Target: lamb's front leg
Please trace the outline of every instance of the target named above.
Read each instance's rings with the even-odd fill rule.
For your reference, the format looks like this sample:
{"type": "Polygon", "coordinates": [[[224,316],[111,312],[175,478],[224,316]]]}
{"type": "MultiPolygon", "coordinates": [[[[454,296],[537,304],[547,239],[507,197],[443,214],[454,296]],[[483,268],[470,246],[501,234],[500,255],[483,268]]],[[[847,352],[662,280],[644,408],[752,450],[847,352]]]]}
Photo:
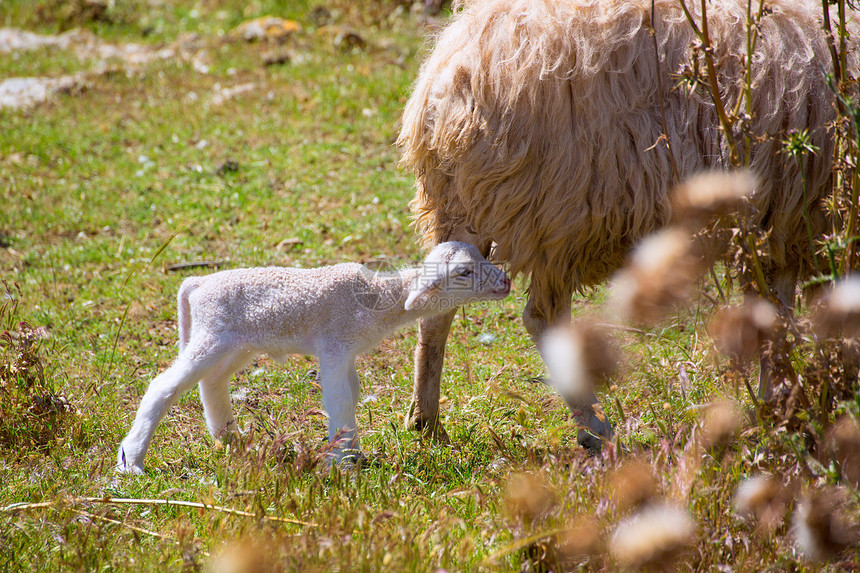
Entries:
{"type": "Polygon", "coordinates": [[[359,447],[357,434],[356,411],[360,391],[358,375],[355,366],[355,356],[332,353],[320,356],[320,383],[322,390],[324,407],[329,418],[329,440],[335,444],[330,455],[333,461],[339,463],[343,461],[360,461],[362,457],[359,447]]]}

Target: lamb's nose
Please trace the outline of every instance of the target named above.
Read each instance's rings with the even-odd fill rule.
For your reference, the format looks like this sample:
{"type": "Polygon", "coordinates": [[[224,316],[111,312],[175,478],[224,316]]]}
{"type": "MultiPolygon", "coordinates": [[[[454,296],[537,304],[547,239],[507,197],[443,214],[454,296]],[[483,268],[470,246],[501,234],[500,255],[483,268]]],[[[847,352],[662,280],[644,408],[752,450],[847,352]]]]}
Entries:
{"type": "Polygon", "coordinates": [[[507,289],[510,289],[511,283],[510,279],[506,276],[500,280],[501,286],[507,289]]]}

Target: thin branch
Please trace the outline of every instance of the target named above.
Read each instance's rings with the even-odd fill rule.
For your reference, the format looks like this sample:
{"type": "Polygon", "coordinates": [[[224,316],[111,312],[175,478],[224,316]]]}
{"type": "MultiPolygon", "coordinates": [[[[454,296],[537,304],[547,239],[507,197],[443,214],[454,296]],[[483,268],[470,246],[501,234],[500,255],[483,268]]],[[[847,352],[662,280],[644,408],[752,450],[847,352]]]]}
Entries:
{"type": "Polygon", "coordinates": [[[88,518],[89,519],[96,519],[125,527],[134,531],[176,543],[179,543],[173,538],[160,533],[107,517],[87,512],[82,510],[72,509],[72,511],[88,518]]]}
{"type": "Polygon", "coordinates": [[[846,275],[855,269],[857,247],[857,243],[854,239],[857,232],[858,222],[858,202],[860,202],[860,170],[855,166],[853,177],[852,191],[846,235],[847,241],[846,265],[843,271],[846,275]]]}
{"type": "Polygon", "coordinates": [[[193,268],[217,268],[225,265],[226,261],[199,261],[197,262],[192,262],[169,264],[170,265],[165,264],[163,268],[164,273],[193,268]]]}
{"type": "MultiPolygon", "coordinates": [[[[727,298],[722,289],[720,283],[719,279],[715,271],[714,265],[712,262],[709,267],[710,274],[718,291],[719,296],[723,303],[723,304],[727,304],[727,298]]],[[[702,294],[704,294],[707,296],[704,290],[702,294]]],[[[713,301],[715,303],[717,302],[713,301]]]]}
{"type": "Polygon", "coordinates": [[[81,497],[61,500],[35,503],[22,502],[16,503],[0,508],[0,512],[9,512],[50,507],[61,505],[98,504],[123,505],[141,505],[158,506],[165,505],[172,506],[189,507],[248,517],[252,517],[270,521],[317,527],[316,523],[274,516],[262,515],[227,507],[199,502],[165,499],[147,499],[100,497],[81,497]]]}
{"type": "Polygon", "coordinates": [[[495,564],[501,559],[518,551],[527,547],[540,540],[554,537],[567,530],[564,528],[557,528],[537,533],[523,539],[519,540],[512,544],[498,551],[484,560],[482,566],[491,566],[495,564]]]}
{"type": "Polygon", "coordinates": [[[710,91],[717,115],[729,149],[729,160],[732,166],[737,167],[741,165],[732,131],[732,121],[727,115],[721,97],[712,55],[713,49],[710,39],[708,28],[706,0],[701,0],[702,23],[701,29],[696,25],[692,15],[687,8],[684,0],[678,0],[688,21],[702,44],[710,91]]]}
{"type": "Polygon", "coordinates": [[[835,78],[842,79],[840,57],[835,44],[832,31],[828,0],[822,0],[823,26],[828,47],[832,60],[835,78]]]}
{"type": "Polygon", "coordinates": [[[700,41],[705,41],[701,31],[695,22],[692,15],[687,8],[684,0],[679,0],[679,3],[689,23],[697,36],[699,37],[700,41]]]}
{"type": "Polygon", "coordinates": [[[756,241],[754,235],[750,233],[746,236],[747,241],[747,245],[749,249],[753,264],[754,274],[755,280],[761,295],[766,298],[771,298],[770,290],[768,287],[762,267],[758,255],[756,241]]]}
{"type": "Polygon", "coordinates": [[[657,72],[658,98],[660,106],[662,126],[669,158],[673,172],[674,184],[680,183],[680,174],[673,152],[670,138],[668,133],[665,108],[663,84],[662,83],[662,74],[660,68],[660,60],[658,46],[656,36],[655,11],[655,0],[651,1],[651,12],[650,33],[654,50],[655,64],[657,72]]]}
{"type": "MultiPolygon", "coordinates": [[[[751,121],[754,113],[752,101],[752,67],[753,57],[759,35],[759,26],[763,18],[766,4],[765,0],[760,0],[758,11],[754,20],[752,16],[752,0],[748,0],[747,9],[747,36],[744,91],[743,97],[739,98],[734,113],[734,117],[737,117],[740,109],[741,102],[744,101],[746,105],[746,115],[748,120],[751,121]]],[[[749,167],[751,160],[753,140],[748,127],[746,131],[746,151],[743,162],[746,167],[749,167]]]]}
{"type": "Polygon", "coordinates": [[[846,36],[847,38],[846,23],[845,0],[838,0],[839,30],[839,55],[841,76],[838,76],[840,82],[845,82],[847,79],[847,59],[846,36]]]}
{"type": "Polygon", "coordinates": [[[719,119],[725,135],[727,144],[729,148],[729,159],[731,164],[736,167],[740,166],[740,161],[737,150],[732,131],[732,122],[726,114],[720,93],[712,54],[713,48],[711,43],[708,29],[707,10],[707,0],[701,0],[702,20],[702,35],[704,39],[704,53],[712,96],[719,119]]]}

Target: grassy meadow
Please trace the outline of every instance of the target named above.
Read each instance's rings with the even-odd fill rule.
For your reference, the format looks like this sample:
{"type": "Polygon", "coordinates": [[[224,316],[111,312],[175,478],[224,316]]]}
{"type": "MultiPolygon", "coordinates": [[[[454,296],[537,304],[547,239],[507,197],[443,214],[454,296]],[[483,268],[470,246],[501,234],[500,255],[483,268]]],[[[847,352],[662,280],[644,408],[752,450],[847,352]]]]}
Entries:
{"type": "MultiPolygon", "coordinates": [[[[846,515],[857,520],[857,490],[843,476],[846,460],[827,458],[824,436],[839,416],[857,419],[860,400],[854,389],[838,397],[825,416],[788,421],[761,414],[745,386],[758,380],[756,368],[740,371],[718,356],[707,330],[721,294],[707,274],[695,304],[652,329],[615,328],[612,336],[624,352],[620,369],[598,394],[619,435],[593,458],[576,444],[576,425],[563,400],[537,379],[547,374],[519,318],[525,303],[525,284],[518,283],[506,301],[467,308],[456,317],[446,355],[441,408],[450,444],[434,443],[403,427],[411,393],[416,326],[403,330],[357,361],[363,396],[358,410],[361,444],[371,463],[360,470],[328,470],[319,460],[325,449],[326,422],[312,357],[293,356],[283,364],[261,357],[232,381],[233,407],[245,435],[227,447],[209,437],[196,389],[186,394],[158,427],[141,477],[115,474],[116,451],[149,382],[176,357],[176,291],[185,277],[218,269],[268,265],[310,267],[352,260],[388,270],[421,261],[421,250],[409,222],[413,177],[397,168],[399,118],[433,30],[446,20],[392,0],[312,2],[305,0],[133,0],[112,2],[4,0],[0,5],[0,26],[49,35],[72,33],[73,43],[0,53],[0,78],[74,75],[76,85],[32,106],[0,108],[0,544],[0,571],[341,571],[616,570],[636,566],[702,571],[851,571],[860,566],[856,545],[826,561],[805,558],[795,545],[790,516],[815,487],[838,487],[846,515]],[[626,562],[612,546],[614,529],[633,513],[637,492],[688,510],[694,525],[688,538],[650,560],[626,562]],[[743,479],[764,472],[795,487],[769,528],[733,513],[732,498],[743,479]],[[736,399],[744,419],[728,440],[701,445],[710,404],[724,398],[736,399]],[[247,41],[234,31],[242,22],[269,15],[291,21],[267,39],[247,41]],[[150,57],[136,60],[97,49],[133,44],[150,57]]],[[[597,314],[606,294],[600,289],[574,298],[575,317],[597,314]]],[[[814,358],[800,338],[791,359],[799,371],[814,358]]]]}

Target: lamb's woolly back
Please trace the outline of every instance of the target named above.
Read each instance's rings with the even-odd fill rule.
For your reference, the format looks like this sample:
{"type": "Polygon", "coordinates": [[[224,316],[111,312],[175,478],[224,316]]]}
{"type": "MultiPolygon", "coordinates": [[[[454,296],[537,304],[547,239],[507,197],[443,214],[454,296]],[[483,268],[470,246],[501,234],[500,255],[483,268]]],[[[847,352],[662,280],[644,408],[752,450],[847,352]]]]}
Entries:
{"type": "MultiPolygon", "coordinates": [[[[447,238],[458,228],[469,227],[484,241],[496,241],[496,256],[510,264],[511,274],[525,273],[542,282],[536,307],[545,309],[553,304],[546,296],[604,281],[636,241],[668,220],[673,168],[665,145],[656,145],[662,133],[659,97],[665,102],[667,128],[680,178],[728,163],[712,101],[707,93],[686,93],[671,76],[691,62],[691,45],[697,41],[676,0],[656,0],[656,33],[660,58],[658,70],[649,33],[651,0],[483,0],[468,3],[438,38],[433,52],[424,64],[405,111],[399,140],[405,165],[417,174],[417,193],[411,204],[423,241],[430,245],[447,238]],[[657,79],[662,74],[662,95],[657,79]]],[[[829,188],[833,143],[826,130],[835,116],[833,99],[820,68],[831,66],[819,19],[820,3],[812,0],[768,0],[754,59],[752,134],[768,136],[753,145],[751,168],[763,183],[754,198],[760,224],[770,232],[771,267],[812,270],[803,220],[803,175],[792,159],[778,148],[789,131],[807,129],[818,151],[807,164],[808,210],[814,233],[823,230],[825,220],[819,202],[829,188]]],[[[710,0],[708,18],[725,105],[732,108],[740,95],[741,57],[746,51],[746,1],[710,0]]],[[[850,68],[857,69],[856,52],[851,43],[850,68]]],[[[696,12],[699,2],[686,3],[696,12]]]]}
{"type": "Polygon", "coordinates": [[[473,246],[464,243],[448,242],[436,246],[427,256],[421,269],[404,269],[395,273],[376,273],[357,263],[347,263],[312,269],[269,267],[229,270],[186,280],[180,289],[179,299],[180,347],[184,350],[191,340],[192,352],[205,351],[214,338],[229,336],[247,346],[278,356],[287,353],[307,353],[319,355],[325,348],[337,345],[350,352],[360,353],[375,345],[398,328],[423,316],[440,312],[481,299],[498,298],[500,293],[507,294],[509,283],[503,272],[489,263],[473,246]],[[461,276],[468,270],[470,280],[461,276]]]}
{"type": "Polygon", "coordinates": [[[191,334],[189,352],[196,353],[204,352],[216,340],[230,339],[233,343],[279,359],[290,353],[319,355],[327,350],[340,349],[345,352],[360,353],[375,346],[382,339],[401,326],[418,317],[420,313],[407,313],[403,306],[417,271],[411,270],[385,275],[375,273],[356,263],[347,263],[311,269],[265,267],[224,271],[200,278],[190,296],[191,334]]]}

